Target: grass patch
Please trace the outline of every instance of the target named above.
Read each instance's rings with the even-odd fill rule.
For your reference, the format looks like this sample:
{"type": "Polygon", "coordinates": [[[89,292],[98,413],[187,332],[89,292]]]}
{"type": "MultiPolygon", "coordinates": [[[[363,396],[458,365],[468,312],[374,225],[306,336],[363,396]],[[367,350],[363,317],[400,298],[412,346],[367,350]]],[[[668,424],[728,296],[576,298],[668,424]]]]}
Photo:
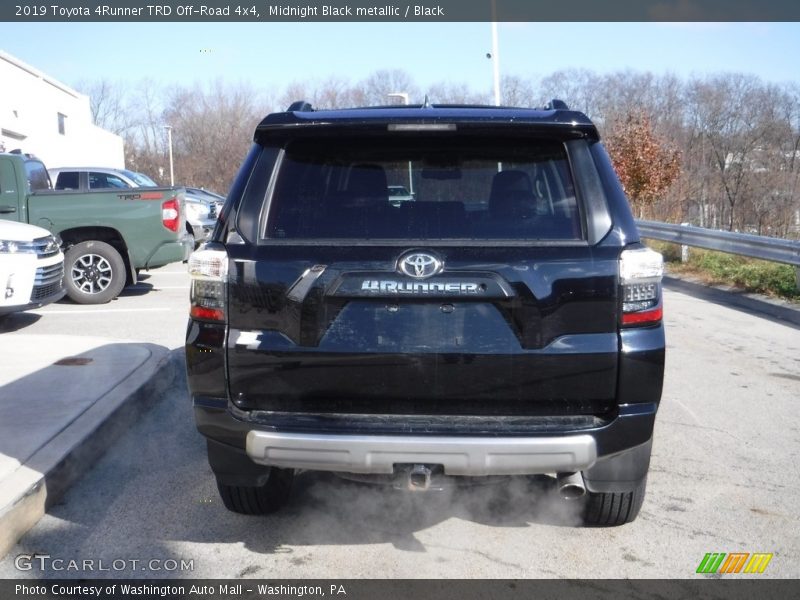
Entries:
{"type": "Polygon", "coordinates": [[[736,255],[695,248],[690,248],[688,263],[680,263],[680,245],[651,240],[647,240],[648,246],[663,254],[667,265],[667,272],[677,274],[689,274],[699,278],[707,283],[716,284],[734,285],[749,291],[783,298],[800,302],[800,291],[797,287],[794,266],[752,259],[736,255]]]}

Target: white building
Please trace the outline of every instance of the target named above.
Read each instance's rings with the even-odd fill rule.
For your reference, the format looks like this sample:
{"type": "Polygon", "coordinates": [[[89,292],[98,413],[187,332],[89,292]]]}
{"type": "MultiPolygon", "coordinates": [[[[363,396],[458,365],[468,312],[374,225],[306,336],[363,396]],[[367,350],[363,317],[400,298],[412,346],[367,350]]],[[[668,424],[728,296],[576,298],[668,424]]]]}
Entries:
{"type": "Polygon", "coordinates": [[[121,137],[96,126],[92,122],[89,97],[74,90],[12,56],[0,50],[0,151],[9,152],[16,149],[33,154],[42,160],[48,168],[63,166],[99,166],[117,168],[124,168],[123,141],[121,137]]]}

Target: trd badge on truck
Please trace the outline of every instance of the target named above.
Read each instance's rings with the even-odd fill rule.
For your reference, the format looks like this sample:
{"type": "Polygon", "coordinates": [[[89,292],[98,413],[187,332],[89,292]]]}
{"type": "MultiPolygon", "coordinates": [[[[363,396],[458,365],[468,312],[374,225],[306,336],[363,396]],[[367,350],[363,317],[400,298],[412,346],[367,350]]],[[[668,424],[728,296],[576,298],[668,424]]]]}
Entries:
{"type": "Polygon", "coordinates": [[[577,507],[586,525],[619,525],[635,519],[643,503],[664,369],[661,278],[662,258],[641,244],[629,206],[592,121],[555,100],[542,109],[431,105],[316,111],[303,101],[261,121],[213,237],[190,257],[191,305],[186,345],[188,379],[198,430],[206,437],[209,460],[225,507],[240,513],[264,514],[289,502],[295,472],[316,469],[420,492],[487,478],[547,475],[565,502],[577,507]]]}

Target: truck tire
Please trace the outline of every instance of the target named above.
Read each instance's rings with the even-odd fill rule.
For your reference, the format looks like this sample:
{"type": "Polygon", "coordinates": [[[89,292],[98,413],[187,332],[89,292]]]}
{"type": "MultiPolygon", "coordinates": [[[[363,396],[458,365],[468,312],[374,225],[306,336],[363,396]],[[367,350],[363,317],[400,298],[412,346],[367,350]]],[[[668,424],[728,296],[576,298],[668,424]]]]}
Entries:
{"type": "Polygon", "coordinates": [[[610,527],[622,525],[635,520],[642,506],[646,489],[646,476],[636,487],[632,492],[602,493],[586,492],[586,496],[583,515],[583,522],[586,527],[610,527]]]}
{"type": "Polygon", "coordinates": [[[273,467],[270,471],[268,479],[262,486],[236,486],[223,484],[217,479],[217,486],[224,505],[229,511],[249,515],[263,515],[273,513],[287,504],[290,495],[294,474],[293,469],[281,469],[273,467]]]}
{"type": "Polygon", "coordinates": [[[117,297],[124,287],[126,280],[126,271],[124,262],[118,251],[110,245],[104,242],[91,240],[79,243],[69,248],[65,256],[65,287],[69,298],[80,304],[99,304],[106,303],[117,297]]]}

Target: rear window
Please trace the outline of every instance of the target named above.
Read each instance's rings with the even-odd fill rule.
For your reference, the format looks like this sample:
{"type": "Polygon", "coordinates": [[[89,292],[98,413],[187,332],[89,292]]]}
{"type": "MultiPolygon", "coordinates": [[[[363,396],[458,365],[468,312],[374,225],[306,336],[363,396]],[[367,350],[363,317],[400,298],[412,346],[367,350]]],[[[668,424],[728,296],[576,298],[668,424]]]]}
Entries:
{"type": "Polygon", "coordinates": [[[100,172],[89,172],[88,176],[89,186],[90,189],[106,189],[111,188],[122,189],[128,188],[132,187],[119,176],[112,174],[100,172]]]}
{"type": "Polygon", "coordinates": [[[478,136],[408,138],[334,138],[293,141],[286,146],[271,198],[265,237],[273,239],[449,239],[576,240],[583,238],[577,199],[564,145],[556,140],[526,140],[478,136]]]}
{"type": "Polygon", "coordinates": [[[51,188],[49,176],[44,166],[41,162],[28,160],[24,164],[29,191],[34,192],[43,190],[47,190],[51,188]]]}
{"type": "Polygon", "coordinates": [[[157,187],[157,184],[151,179],[144,174],[125,170],[122,173],[137,184],[140,187],[157,187]]]}
{"type": "Polygon", "coordinates": [[[55,185],[55,189],[60,190],[79,190],[79,172],[75,171],[68,172],[58,173],[55,185]]]}

